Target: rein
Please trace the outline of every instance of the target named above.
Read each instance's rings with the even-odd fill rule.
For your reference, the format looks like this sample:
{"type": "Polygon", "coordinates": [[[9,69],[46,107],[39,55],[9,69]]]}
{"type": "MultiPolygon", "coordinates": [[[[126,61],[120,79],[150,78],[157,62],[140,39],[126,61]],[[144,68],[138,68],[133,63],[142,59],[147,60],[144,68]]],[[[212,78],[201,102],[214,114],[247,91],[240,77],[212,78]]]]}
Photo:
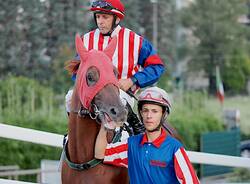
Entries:
{"type": "Polygon", "coordinates": [[[63,158],[66,162],[68,166],[72,169],[80,171],[87,170],[98,165],[98,164],[102,163],[103,160],[101,159],[97,159],[95,158],[87,162],[78,164],[78,163],[71,162],[68,157],[67,150],[67,145],[68,141],[65,135],[64,140],[63,150],[62,154],[63,158]]]}

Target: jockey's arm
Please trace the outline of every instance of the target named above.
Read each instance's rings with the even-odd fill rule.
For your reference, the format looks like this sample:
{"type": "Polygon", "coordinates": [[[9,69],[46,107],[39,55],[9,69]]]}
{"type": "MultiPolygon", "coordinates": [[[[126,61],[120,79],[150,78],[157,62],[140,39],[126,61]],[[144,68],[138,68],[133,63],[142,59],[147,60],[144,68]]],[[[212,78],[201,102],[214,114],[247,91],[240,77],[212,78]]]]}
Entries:
{"type": "Polygon", "coordinates": [[[142,47],[140,49],[138,61],[138,63],[143,69],[135,73],[131,78],[133,82],[133,84],[135,84],[141,88],[143,88],[151,85],[158,81],[161,76],[164,72],[165,71],[165,67],[163,62],[152,45],[147,39],[143,38],[142,45],[142,47]]]}
{"type": "Polygon", "coordinates": [[[200,184],[200,182],[192,165],[184,148],[182,147],[178,149],[174,155],[174,167],[176,175],[176,176],[181,183],[199,184],[200,184]]]}
{"type": "Polygon", "coordinates": [[[107,131],[103,125],[102,123],[100,130],[96,139],[95,148],[95,158],[100,159],[104,159],[105,154],[105,150],[107,146],[107,140],[106,135],[107,137],[107,131]]]}
{"type": "Polygon", "coordinates": [[[104,160],[103,163],[108,164],[109,164],[121,167],[127,167],[128,165],[127,153],[128,149],[128,139],[125,139],[120,142],[112,143],[108,144],[106,134],[107,136],[107,131],[103,125],[102,125],[100,129],[99,133],[96,139],[95,150],[95,158],[104,160]]]}
{"type": "Polygon", "coordinates": [[[141,88],[143,88],[152,85],[159,80],[159,79],[164,72],[165,70],[164,65],[160,64],[155,64],[157,65],[150,65],[144,68],[143,71],[138,72],[132,77],[136,78],[136,80],[135,84],[141,88]]]}

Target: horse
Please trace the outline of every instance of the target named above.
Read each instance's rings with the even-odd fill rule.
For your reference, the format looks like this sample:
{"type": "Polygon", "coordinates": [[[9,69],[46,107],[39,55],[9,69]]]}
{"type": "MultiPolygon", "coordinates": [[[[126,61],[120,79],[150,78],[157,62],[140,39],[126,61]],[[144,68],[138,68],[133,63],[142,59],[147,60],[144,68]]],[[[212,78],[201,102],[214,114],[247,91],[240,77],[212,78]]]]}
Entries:
{"type": "Polygon", "coordinates": [[[106,128],[111,130],[115,127],[122,126],[122,122],[126,121],[127,111],[120,99],[119,94],[118,81],[116,77],[117,73],[112,64],[111,59],[116,48],[117,38],[113,38],[104,51],[90,50],[89,52],[84,46],[83,41],[79,35],[76,35],[75,43],[77,52],[80,57],[80,63],[77,67],[77,76],[71,101],[71,110],[69,114],[68,133],[68,138],[67,142],[64,146],[64,160],[62,164],[61,176],[62,184],[113,184],[118,183],[122,184],[129,183],[127,169],[125,168],[102,164],[102,160],[94,159],[94,151],[95,141],[100,128],[100,123],[103,123],[106,128]]]}

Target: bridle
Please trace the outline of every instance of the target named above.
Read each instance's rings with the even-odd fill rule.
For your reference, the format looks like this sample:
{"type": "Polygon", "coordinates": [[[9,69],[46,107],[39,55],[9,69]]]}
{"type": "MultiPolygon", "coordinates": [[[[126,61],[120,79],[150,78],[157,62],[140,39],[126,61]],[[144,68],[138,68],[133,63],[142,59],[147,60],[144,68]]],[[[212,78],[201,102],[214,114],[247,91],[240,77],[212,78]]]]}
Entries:
{"type": "Polygon", "coordinates": [[[90,109],[92,110],[86,109],[82,106],[81,106],[80,110],[75,113],[77,113],[79,117],[84,117],[88,115],[89,115],[89,116],[92,120],[96,120],[98,116],[102,113],[104,113],[98,109],[97,104],[96,106],[93,102],[91,105],[91,108],[90,109]]]}
{"type": "MultiPolygon", "coordinates": [[[[100,159],[94,158],[91,160],[87,162],[81,163],[75,163],[69,160],[68,152],[67,150],[67,146],[68,140],[67,135],[64,136],[63,145],[62,158],[66,161],[67,165],[72,169],[80,171],[87,170],[94,167],[103,162],[103,159],[100,159]]],[[[100,111],[97,106],[98,105],[92,104],[91,105],[91,110],[86,109],[81,106],[80,110],[78,111],[72,111],[72,113],[76,114],[80,117],[84,117],[89,116],[92,120],[96,120],[96,122],[100,124],[102,122],[98,121],[97,122],[98,116],[102,113],[106,113],[101,111],[100,111]]],[[[112,140],[112,144],[113,143],[117,142],[120,138],[121,137],[122,129],[119,130],[114,136],[112,140]]]]}

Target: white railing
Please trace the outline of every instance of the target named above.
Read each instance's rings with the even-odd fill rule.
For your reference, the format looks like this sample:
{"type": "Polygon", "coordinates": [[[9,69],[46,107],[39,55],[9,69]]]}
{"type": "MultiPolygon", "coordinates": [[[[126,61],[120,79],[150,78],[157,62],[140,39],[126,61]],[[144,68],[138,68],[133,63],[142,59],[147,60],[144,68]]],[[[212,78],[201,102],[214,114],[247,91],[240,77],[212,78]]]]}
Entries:
{"type": "MultiPolygon", "coordinates": [[[[63,135],[45,132],[40,131],[31,129],[24,128],[8,125],[0,123],[0,137],[30,142],[40,144],[52,146],[57,147],[62,147],[63,137],[63,135]]],[[[250,168],[250,158],[246,158],[240,157],[214,154],[197,152],[191,151],[187,151],[188,155],[192,163],[205,164],[215,165],[226,166],[235,167],[250,168]]]]}
{"type": "Polygon", "coordinates": [[[24,141],[33,143],[46,145],[56,147],[62,147],[63,135],[45,132],[32,129],[23,128],[15,126],[8,125],[0,123],[0,137],[24,141]]]}
{"type": "Polygon", "coordinates": [[[13,180],[1,179],[0,180],[0,184],[34,184],[36,183],[25,182],[17,181],[13,180]]]}

